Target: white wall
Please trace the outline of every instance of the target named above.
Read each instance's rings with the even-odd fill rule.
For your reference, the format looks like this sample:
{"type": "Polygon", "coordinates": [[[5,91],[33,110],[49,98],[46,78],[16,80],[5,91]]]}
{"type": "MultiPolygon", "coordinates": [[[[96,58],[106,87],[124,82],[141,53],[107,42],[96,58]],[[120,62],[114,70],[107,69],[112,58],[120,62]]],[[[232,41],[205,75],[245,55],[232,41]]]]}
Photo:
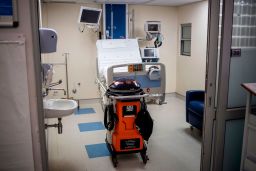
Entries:
{"type": "MultiPolygon", "coordinates": [[[[63,53],[68,52],[69,56],[68,62],[69,68],[68,72],[69,74],[69,90],[70,96],[79,99],[99,98],[97,87],[95,83],[96,75],[96,45],[97,35],[90,30],[86,30],[82,33],[79,32],[77,23],[79,11],[81,5],[100,8],[101,6],[94,4],[59,4],[49,3],[47,4],[43,4],[43,27],[49,27],[55,29],[58,33],[58,44],[56,53],[48,55],[44,55],[43,62],[49,63],[58,62],[64,62],[63,53]],[[73,94],[72,89],[76,89],[77,93],[73,94]],[[80,87],[77,83],[81,83],[80,87]]],[[[161,62],[166,64],[167,76],[167,84],[166,89],[167,93],[175,92],[176,84],[176,55],[177,46],[176,42],[177,38],[177,12],[175,7],[148,6],[132,5],[128,7],[130,12],[133,8],[135,11],[135,35],[138,37],[145,37],[144,28],[144,22],[148,20],[160,20],[162,23],[162,29],[165,39],[162,47],[160,48],[161,62]],[[151,12],[156,11],[158,12],[151,12]]],[[[55,88],[65,88],[65,68],[62,66],[56,66],[55,69],[56,73],[55,76],[56,80],[60,79],[64,80],[63,84],[55,88]]],[[[60,96],[64,97],[62,92],[59,92],[60,96]]],[[[142,43],[141,46],[146,45],[142,43]]]]}
{"type": "MultiPolygon", "coordinates": [[[[184,95],[186,90],[193,89],[204,89],[206,57],[206,50],[208,3],[204,1],[179,7],[156,6],[136,5],[129,5],[129,13],[134,9],[135,15],[135,29],[134,31],[135,37],[145,37],[144,26],[145,21],[150,20],[159,20],[162,24],[162,32],[164,36],[163,44],[160,48],[160,62],[166,64],[166,93],[177,92],[184,95]],[[191,57],[179,56],[179,37],[180,33],[179,29],[181,23],[192,23],[192,53],[191,57]]],[[[57,52],[50,55],[45,55],[43,62],[64,62],[63,53],[68,52],[69,56],[68,62],[69,84],[70,96],[79,99],[99,98],[97,86],[95,83],[96,73],[96,45],[97,35],[90,30],[86,30],[82,33],[79,32],[77,23],[79,11],[81,5],[100,8],[102,7],[97,4],[80,4],[48,3],[44,3],[42,12],[43,14],[43,26],[55,29],[58,33],[58,43],[57,52]],[[75,89],[78,91],[74,94],[71,89],[75,89]],[[82,84],[79,87],[78,83],[82,84]]],[[[57,80],[61,78],[64,82],[58,88],[65,88],[65,70],[64,66],[56,66],[55,69],[56,72],[55,77],[57,80]]],[[[139,42],[140,46],[150,46],[152,43],[139,42]]],[[[63,92],[58,92],[63,98],[63,92]]]]}
{"type": "Polygon", "coordinates": [[[188,5],[182,6],[177,8],[178,16],[178,23],[179,31],[178,35],[180,35],[180,24],[188,23],[192,23],[192,30],[191,53],[191,57],[185,56],[180,56],[180,36],[178,37],[177,64],[177,73],[176,92],[182,95],[185,95],[186,90],[199,89],[204,90],[205,86],[205,79],[206,59],[207,37],[207,31],[208,9],[208,1],[200,2],[188,5]]]}
{"type": "MultiPolygon", "coordinates": [[[[95,4],[75,4],[51,3],[47,4],[43,4],[43,27],[47,27],[55,29],[57,31],[58,35],[57,52],[52,54],[44,55],[43,62],[53,63],[55,62],[59,63],[65,61],[63,53],[69,53],[68,62],[69,89],[70,97],[73,97],[77,99],[83,99],[94,98],[98,97],[98,90],[95,82],[97,69],[96,71],[96,46],[97,34],[91,30],[86,29],[81,33],[79,30],[78,17],[81,5],[100,8],[102,6],[95,4]],[[78,92],[74,93],[71,91],[75,88],[78,92]],[[80,82],[80,86],[78,85],[80,82]]],[[[66,88],[65,86],[66,82],[65,77],[65,66],[58,66],[54,68],[55,70],[55,79],[63,79],[62,85],[54,88],[66,88]]],[[[63,96],[63,92],[59,92],[60,95],[63,96]]]]}
{"type": "MultiPolygon", "coordinates": [[[[144,26],[145,21],[161,21],[161,32],[164,37],[163,45],[159,48],[160,58],[160,62],[166,65],[166,92],[168,93],[175,92],[176,86],[176,67],[177,45],[177,11],[176,7],[153,6],[137,5],[129,5],[129,11],[134,10],[135,18],[135,28],[134,32],[136,37],[145,37],[144,26]]],[[[140,47],[152,45],[144,42],[140,42],[140,47]]]]}

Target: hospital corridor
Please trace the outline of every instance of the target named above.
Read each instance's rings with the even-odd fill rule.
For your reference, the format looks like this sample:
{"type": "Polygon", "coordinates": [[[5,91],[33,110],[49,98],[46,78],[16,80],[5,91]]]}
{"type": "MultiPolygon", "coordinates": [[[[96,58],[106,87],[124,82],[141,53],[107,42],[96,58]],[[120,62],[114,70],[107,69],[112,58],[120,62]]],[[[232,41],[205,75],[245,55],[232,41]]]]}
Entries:
{"type": "Polygon", "coordinates": [[[153,171],[256,171],[256,74],[256,1],[252,0],[21,0],[0,0],[0,140],[0,171],[153,171]]]}

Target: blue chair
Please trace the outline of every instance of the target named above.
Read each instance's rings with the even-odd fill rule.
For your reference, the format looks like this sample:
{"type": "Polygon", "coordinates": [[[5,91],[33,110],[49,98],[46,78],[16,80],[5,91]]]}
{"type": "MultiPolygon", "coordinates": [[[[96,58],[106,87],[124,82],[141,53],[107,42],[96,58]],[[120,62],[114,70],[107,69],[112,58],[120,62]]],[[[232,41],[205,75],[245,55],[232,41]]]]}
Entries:
{"type": "Polygon", "coordinates": [[[191,90],[186,92],[186,123],[187,121],[190,125],[191,123],[191,128],[195,127],[199,129],[200,130],[202,130],[203,119],[204,111],[204,102],[205,92],[201,90],[191,90]]]}

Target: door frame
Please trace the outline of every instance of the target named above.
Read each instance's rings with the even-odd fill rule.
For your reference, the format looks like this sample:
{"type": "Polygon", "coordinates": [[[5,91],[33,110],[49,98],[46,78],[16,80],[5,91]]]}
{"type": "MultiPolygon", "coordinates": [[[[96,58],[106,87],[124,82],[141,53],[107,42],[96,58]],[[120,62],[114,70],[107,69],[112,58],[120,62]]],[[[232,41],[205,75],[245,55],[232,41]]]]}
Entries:
{"type": "Polygon", "coordinates": [[[206,69],[205,88],[206,93],[205,98],[205,103],[203,131],[203,140],[201,154],[201,171],[208,171],[211,169],[212,147],[212,142],[214,139],[214,123],[216,111],[215,105],[216,91],[216,84],[217,70],[216,68],[218,60],[217,58],[218,54],[218,44],[219,26],[220,0],[209,0],[208,11],[208,28],[207,51],[206,69]]]}
{"type": "Polygon", "coordinates": [[[223,11],[222,16],[223,14],[222,25],[222,34],[220,54],[221,59],[219,65],[220,74],[219,75],[219,80],[223,80],[218,82],[218,96],[217,100],[218,102],[216,114],[216,132],[214,146],[213,170],[223,170],[224,149],[225,141],[225,131],[226,121],[231,120],[244,118],[245,114],[245,107],[240,108],[236,108],[228,109],[228,101],[229,85],[229,81],[222,81],[225,80],[229,80],[230,73],[230,69],[231,57],[230,53],[232,42],[232,32],[233,18],[234,0],[223,0],[223,11]]]}
{"type": "Polygon", "coordinates": [[[230,64],[231,60],[230,56],[230,52],[232,41],[233,10],[234,6],[229,4],[234,4],[234,0],[223,0],[222,9],[221,36],[220,42],[219,57],[219,62],[218,59],[218,46],[219,28],[219,24],[220,0],[210,0],[209,3],[208,44],[207,59],[206,88],[206,94],[203,139],[201,161],[201,171],[207,171],[211,170],[215,171],[219,171],[223,170],[224,151],[225,145],[225,141],[226,121],[231,120],[244,118],[245,108],[238,108],[228,109],[228,99],[229,81],[224,80],[229,80],[230,70],[230,64]],[[214,102],[217,100],[217,103],[214,102]]]}
{"type": "Polygon", "coordinates": [[[31,23],[32,29],[32,33],[30,36],[32,37],[33,47],[33,60],[34,64],[35,86],[36,91],[35,91],[33,95],[36,96],[37,112],[37,116],[32,116],[31,114],[32,121],[31,119],[31,124],[32,132],[31,130],[32,138],[33,152],[34,162],[34,166],[35,170],[41,170],[45,171],[48,170],[48,156],[46,144],[44,116],[43,105],[42,93],[41,72],[41,58],[40,47],[39,38],[40,40],[39,33],[39,26],[40,26],[39,22],[40,9],[39,11],[41,1],[39,0],[35,1],[33,0],[29,0],[30,6],[31,23]]]}

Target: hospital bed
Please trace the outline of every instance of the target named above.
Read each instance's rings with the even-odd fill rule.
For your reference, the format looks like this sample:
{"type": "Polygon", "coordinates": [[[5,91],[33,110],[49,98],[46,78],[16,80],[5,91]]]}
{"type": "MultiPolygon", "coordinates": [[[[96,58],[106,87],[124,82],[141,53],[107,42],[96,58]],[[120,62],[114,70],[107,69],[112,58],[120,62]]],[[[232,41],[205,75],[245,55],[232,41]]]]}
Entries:
{"type": "Polygon", "coordinates": [[[97,48],[97,77],[96,81],[98,85],[100,94],[102,98],[102,107],[109,104],[108,99],[105,94],[109,86],[112,82],[121,78],[126,78],[133,79],[140,83],[141,87],[148,95],[146,99],[147,102],[152,102],[162,104],[165,102],[165,89],[166,87],[165,68],[164,64],[160,63],[142,63],[139,47],[137,39],[107,39],[103,40],[98,40],[96,44],[97,48]]]}

